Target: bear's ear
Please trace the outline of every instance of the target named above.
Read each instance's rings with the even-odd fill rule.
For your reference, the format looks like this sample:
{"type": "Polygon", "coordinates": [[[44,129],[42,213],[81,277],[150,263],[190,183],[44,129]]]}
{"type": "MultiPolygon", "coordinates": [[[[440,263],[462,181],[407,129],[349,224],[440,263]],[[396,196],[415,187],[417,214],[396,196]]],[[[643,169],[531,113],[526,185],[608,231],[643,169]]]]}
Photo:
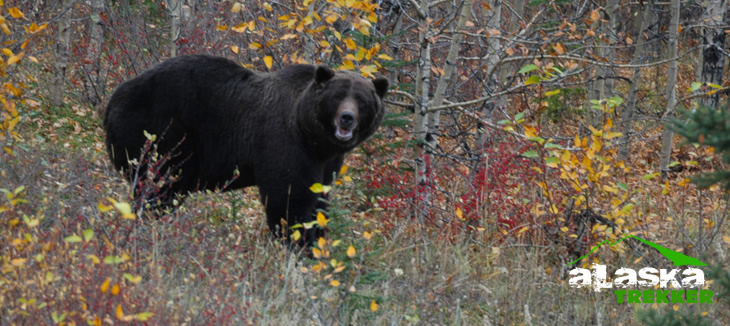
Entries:
{"type": "Polygon", "coordinates": [[[315,79],[316,83],[324,83],[328,81],[334,77],[335,73],[332,69],[327,66],[321,65],[317,67],[315,73],[315,79]]]}
{"type": "Polygon", "coordinates": [[[377,95],[382,99],[387,92],[389,87],[389,82],[386,78],[382,77],[375,78],[372,82],[375,88],[377,95]]]}

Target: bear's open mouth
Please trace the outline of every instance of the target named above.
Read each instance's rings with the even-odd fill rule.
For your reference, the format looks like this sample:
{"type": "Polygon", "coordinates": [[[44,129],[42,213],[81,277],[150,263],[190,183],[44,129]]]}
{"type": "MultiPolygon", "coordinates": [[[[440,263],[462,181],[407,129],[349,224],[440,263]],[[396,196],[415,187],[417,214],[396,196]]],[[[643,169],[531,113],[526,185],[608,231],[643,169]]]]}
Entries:
{"type": "Polygon", "coordinates": [[[337,126],[335,135],[337,139],[343,141],[347,141],[351,139],[353,135],[353,130],[339,127],[338,128],[337,126]]]}

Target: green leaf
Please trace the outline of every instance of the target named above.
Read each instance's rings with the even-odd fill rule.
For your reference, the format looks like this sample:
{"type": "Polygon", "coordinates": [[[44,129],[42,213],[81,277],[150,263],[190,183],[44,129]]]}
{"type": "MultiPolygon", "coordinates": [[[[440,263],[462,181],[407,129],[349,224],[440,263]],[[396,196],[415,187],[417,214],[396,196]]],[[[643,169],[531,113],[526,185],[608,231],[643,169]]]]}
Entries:
{"type": "Polygon", "coordinates": [[[512,121],[507,119],[504,119],[497,122],[500,125],[506,125],[504,124],[508,125],[512,124],[512,121]]]}
{"type": "Polygon", "coordinates": [[[708,83],[708,86],[712,88],[719,89],[723,88],[720,85],[712,83],[708,83]]]}
{"type": "Polygon", "coordinates": [[[627,204],[621,209],[620,213],[622,214],[626,214],[633,210],[635,206],[634,204],[627,204]]]}
{"type": "Polygon", "coordinates": [[[558,73],[558,74],[562,74],[563,72],[562,70],[557,67],[553,66],[554,67],[550,67],[549,70],[552,70],[558,73]]]}
{"type": "Polygon", "coordinates": [[[534,71],[539,69],[539,67],[537,65],[533,64],[529,64],[525,66],[518,71],[519,74],[523,74],[534,71]]]}
{"type": "Polygon", "coordinates": [[[534,158],[539,157],[539,155],[536,151],[532,150],[530,151],[528,151],[521,154],[521,156],[528,158],[534,158]]]}
{"type": "Polygon", "coordinates": [[[550,157],[546,159],[546,165],[552,168],[557,168],[559,163],[560,163],[560,159],[556,157],[550,157]]]}
{"type": "Polygon", "coordinates": [[[536,142],[542,145],[545,141],[545,139],[541,137],[529,137],[528,140],[536,142]]]}
{"type": "Polygon", "coordinates": [[[661,174],[657,172],[658,173],[653,173],[645,175],[641,178],[644,180],[650,180],[655,178],[661,174]]]}
{"type": "Polygon", "coordinates": [[[622,190],[627,191],[628,191],[628,188],[626,184],[622,183],[617,183],[617,187],[622,190]]]}
{"type": "Polygon", "coordinates": [[[111,256],[106,256],[104,259],[104,263],[107,264],[111,265],[114,264],[119,264],[123,262],[123,260],[121,257],[117,256],[113,256],[109,255],[111,256]]]}
{"type": "Polygon", "coordinates": [[[154,142],[156,139],[156,135],[148,133],[146,130],[143,130],[144,135],[150,142],[154,142]]]}
{"type": "Polygon", "coordinates": [[[667,167],[671,167],[675,166],[680,165],[680,162],[678,161],[674,161],[670,163],[670,165],[669,163],[667,167]]]}
{"type": "Polygon", "coordinates": [[[91,229],[86,229],[83,233],[83,238],[85,242],[86,242],[90,241],[93,237],[94,235],[94,231],[91,229]]]}
{"type": "Polygon", "coordinates": [[[64,241],[68,243],[77,243],[82,241],[82,239],[80,236],[76,235],[72,235],[65,238],[64,241]]]}
{"type": "Polygon", "coordinates": [[[524,112],[520,112],[518,113],[514,116],[514,120],[518,122],[518,123],[522,120],[523,120],[525,112],[524,114],[524,112]]]}
{"type": "Polygon", "coordinates": [[[702,84],[703,83],[697,82],[692,82],[690,88],[688,90],[689,92],[693,92],[699,90],[701,88],[702,84]]]}
{"type": "Polygon", "coordinates": [[[535,75],[528,77],[524,84],[526,86],[534,84],[539,84],[540,82],[540,77],[535,75]]]}
{"type": "Polygon", "coordinates": [[[544,147],[547,149],[562,149],[562,147],[558,144],[553,143],[549,142],[544,145],[544,147]]]}

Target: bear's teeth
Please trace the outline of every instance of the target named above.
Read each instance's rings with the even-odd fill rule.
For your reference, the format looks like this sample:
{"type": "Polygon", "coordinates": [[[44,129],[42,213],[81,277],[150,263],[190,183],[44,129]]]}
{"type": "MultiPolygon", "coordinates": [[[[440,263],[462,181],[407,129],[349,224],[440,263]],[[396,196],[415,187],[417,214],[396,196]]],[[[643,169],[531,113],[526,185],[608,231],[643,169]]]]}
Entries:
{"type": "Polygon", "coordinates": [[[352,130],[348,130],[340,128],[337,128],[336,135],[336,136],[339,140],[343,140],[345,141],[350,139],[351,137],[352,139],[352,130]]]}

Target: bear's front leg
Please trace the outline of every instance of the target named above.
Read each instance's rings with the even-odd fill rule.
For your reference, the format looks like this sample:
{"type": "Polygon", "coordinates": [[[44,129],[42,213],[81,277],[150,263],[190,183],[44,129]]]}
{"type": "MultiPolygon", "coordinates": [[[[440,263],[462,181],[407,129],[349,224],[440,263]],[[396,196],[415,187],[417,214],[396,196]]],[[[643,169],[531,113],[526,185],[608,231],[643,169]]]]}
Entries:
{"type": "MultiPolygon", "coordinates": [[[[293,233],[291,227],[298,224],[303,225],[314,220],[315,208],[322,203],[317,199],[321,196],[312,192],[309,188],[315,181],[310,182],[307,186],[308,178],[302,178],[302,180],[296,180],[289,183],[277,182],[274,184],[260,185],[259,188],[262,204],[265,206],[268,226],[276,238],[285,238],[286,243],[291,243],[290,236],[293,233]]],[[[315,225],[306,231],[303,227],[298,229],[301,235],[298,245],[306,248],[312,245],[324,233],[319,226],[315,225]]]]}

